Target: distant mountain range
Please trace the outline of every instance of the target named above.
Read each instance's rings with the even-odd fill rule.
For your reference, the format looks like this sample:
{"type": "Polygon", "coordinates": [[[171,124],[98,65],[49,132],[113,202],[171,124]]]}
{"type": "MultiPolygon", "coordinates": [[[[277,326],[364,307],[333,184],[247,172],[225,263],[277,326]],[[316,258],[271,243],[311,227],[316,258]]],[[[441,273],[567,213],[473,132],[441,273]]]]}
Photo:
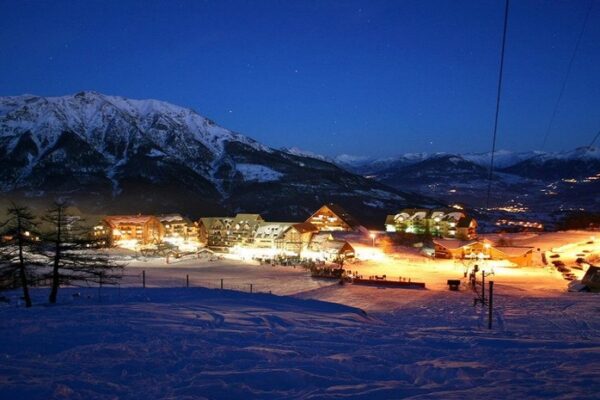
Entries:
{"type": "Polygon", "coordinates": [[[224,214],[240,211],[260,213],[269,218],[302,220],[324,202],[337,202],[368,221],[382,221],[385,213],[410,205],[437,204],[434,200],[390,187],[346,170],[323,158],[301,154],[292,150],[278,150],[263,145],[250,138],[221,127],[192,110],[156,100],[134,100],[91,92],[83,92],[58,98],[29,95],[0,98],[0,189],[4,198],[13,197],[42,201],[67,196],[94,213],[111,212],[180,212],[192,216],[224,214]]]}
{"type": "MultiPolygon", "coordinates": [[[[394,157],[380,158],[371,158],[359,156],[354,156],[343,154],[332,159],[332,161],[345,168],[363,173],[377,172],[387,169],[402,167],[433,159],[442,159],[450,157],[455,157],[489,169],[491,153],[453,153],[439,152],[437,153],[406,153],[394,157]]],[[[561,152],[548,152],[538,151],[516,152],[505,150],[496,151],[494,155],[494,164],[496,169],[502,170],[521,165],[534,165],[559,169],[558,163],[552,167],[551,163],[567,162],[571,164],[574,162],[580,166],[589,167],[600,161],[600,149],[596,147],[581,147],[574,150],[561,152]]]]}
{"type": "MultiPolygon", "coordinates": [[[[571,151],[550,153],[541,151],[523,152],[500,151],[495,154],[495,172],[493,176],[490,206],[495,209],[487,215],[490,219],[503,217],[542,220],[547,223],[552,223],[565,211],[576,210],[600,211],[600,149],[596,147],[582,147],[571,151]]],[[[486,204],[490,158],[490,153],[451,154],[447,153],[409,153],[390,158],[372,159],[343,155],[336,158],[336,163],[346,169],[396,188],[438,198],[446,203],[462,203],[474,208],[483,208],[486,204]]]]}

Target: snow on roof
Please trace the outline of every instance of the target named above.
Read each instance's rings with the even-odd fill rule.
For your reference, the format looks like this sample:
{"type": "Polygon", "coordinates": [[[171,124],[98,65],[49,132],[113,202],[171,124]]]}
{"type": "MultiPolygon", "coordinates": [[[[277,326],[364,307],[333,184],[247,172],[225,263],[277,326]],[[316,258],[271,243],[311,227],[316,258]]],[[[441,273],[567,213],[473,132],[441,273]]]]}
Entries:
{"type": "Polygon", "coordinates": [[[188,220],[182,216],[183,215],[177,214],[163,214],[158,217],[158,219],[162,222],[184,221],[188,220]]]}
{"type": "Polygon", "coordinates": [[[293,223],[279,222],[262,222],[258,227],[255,234],[257,238],[276,238],[280,236],[283,232],[293,225],[293,223]]]}
{"type": "Polygon", "coordinates": [[[348,250],[353,251],[353,247],[346,241],[342,240],[328,240],[330,241],[326,241],[321,244],[322,249],[327,251],[330,252],[336,252],[338,253],[345,249],[348,250]]]}
{"type": "Polygon", "coordinates": [[[144,224],[156,218],[156,217],[148,215],[121,215],[119,216],[105,216],[104,220],[111,225],[124,224],[144,224]]]}

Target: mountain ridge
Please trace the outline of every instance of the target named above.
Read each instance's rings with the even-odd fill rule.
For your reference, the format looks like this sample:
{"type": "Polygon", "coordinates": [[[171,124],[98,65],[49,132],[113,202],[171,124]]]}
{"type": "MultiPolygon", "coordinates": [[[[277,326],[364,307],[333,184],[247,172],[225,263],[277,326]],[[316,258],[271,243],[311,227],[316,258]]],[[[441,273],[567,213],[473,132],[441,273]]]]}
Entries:
{"type": "Polygon", "coordinates": [[[339,202],[358,214],[365,214],[368,219],[409,204],[439,204],[431,199],[391,188],[345,170],[326,160],[271,148],[245,136],[222,127],[193,110],[157,100],[135,100],[88,91],[60,97],[45,97],[30,95],[0,97],[0,189],[3,193],[29,198],[65,196],[84,202],[88,207],[99,211],[138,212],[160,212],[181,211],[195,216],[250,211],[263,213],[267,216],[301,219],[325,202],[339,202]]]}

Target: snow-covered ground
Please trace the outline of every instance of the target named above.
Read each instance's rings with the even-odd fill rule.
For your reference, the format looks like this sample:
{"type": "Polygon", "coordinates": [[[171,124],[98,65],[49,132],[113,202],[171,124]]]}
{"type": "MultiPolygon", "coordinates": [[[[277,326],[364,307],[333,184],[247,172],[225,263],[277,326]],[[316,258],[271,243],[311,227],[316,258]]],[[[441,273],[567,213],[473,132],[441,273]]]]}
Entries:
{"type": "MultiPolygon", "coordinates": [[[[600,388],[600,321],[597,294],[551,293],[530,293],[498,285],[493,330],[486,330],[484,312],[472,306],[472,293],[464,292],[422,291],[331,285],[298,296],[341,301],[371,309],[366,313],[354,307],[320,301],[200,288],[153,288],[103,289],[100,299],[96,289],[64,289],[59,306],[37,306],[30,310],[10,305],[0,306],[0,382],[2,399],[97,398],[115,399],[271,398],[280,399],[329,398],[409,398],[413,399],[516,398],[560,398],[595,399],[600,388]]],[[[33,291],[38,304],[47,293],[44,289],[33,291]]]]}
{"type": "Polygon", "coordinates": [[[288,295],[314,289],[331,284],[330,281],[312,279],[307,271],[299,267],[289,267],[265,265],[261,265],[256,262],[224,259],[213,261],[202,259],[188,258],[175,261],[167,265],[163,258],[142,259],[130,262],[125,269],[121,287],[140,287],[142,283],[142,271],[145,271],[146,287],[186,287],[186,277],[189,278],[189,285],[193,287],[198,286],[210,288],[220,288],[223,279],[223,288],[249,292],[251,283],[253,292],[271,293],[281,295],[288,295]]]}
{"type": "MultiPolygon", "coordinates": [[[[494,267],[495,295],[492,331],[487,329],[487,314],[481,306],[473,307],[473,291],[448,292],[445,280],[463,277],[464,265],[452,261],[428,260],[408,251],[385,259],[346,265],[362,274],[387,274],[390,280],[400,276],[426,282],[428,290],[367,287],[313,279],[302,269],[226,259],[186,258],[167,265],[164,258],[130,259],[120,288],[61,289],[57,306],[46,305],[48,289],[33,289],[35,307],[26,309],[19,304],[19,292],[9,292],[10,303],[0,303],[0,399],[204,399],[253,399],[408,398],[412,399],[527,398],[596,399],[600,390],[600,293],[567,293],[565,279],[552,267],[513,268],[499,265],[494,267]],[[234,291],[217,289],[221,281],[234,291]],[[142,270],[146,276],[146,289],[141,288],[142,270]],[[191,288],[184,288],[188,275],[191,288]]],[[[558,241],[545,238],[555,248],[558,241]]]]}

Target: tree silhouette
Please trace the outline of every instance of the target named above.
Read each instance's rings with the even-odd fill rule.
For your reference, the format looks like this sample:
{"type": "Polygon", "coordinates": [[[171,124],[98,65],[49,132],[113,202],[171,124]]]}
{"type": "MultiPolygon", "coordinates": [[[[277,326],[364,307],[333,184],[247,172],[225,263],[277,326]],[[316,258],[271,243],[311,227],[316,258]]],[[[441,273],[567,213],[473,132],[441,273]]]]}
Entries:
{"type": "Polygon", "coordinates": [[[98,245],[98,239],[92,236],[88,228],[84,226],[82,218],[70,212],[67,202],[58,201],[48,210],[43,220],[49,224],[49,231],[44,234],[44,240],[46,244],[44,252],[51,264],[50,278],[52,282],[49,303],[56,303],[58,291],[61,284],[66,284],[70,285],[95,283],[100,284],[116,284],[120,278],[123,266],[112,261],[107,254],[97,249],[98,245]]]}
{"type": "Polygon", "coordinates": [[[3,289],[21,286],[23,293],[23,298],[27,307],[31,307],[32,303],[29,291],[29,285],[36,280],[36,274],[32,271],[44,264],[39,257],[35,256],[38,244],[35,218],[28,207],[21,206],[11,203],[11,205],[7,210],[7,220],[1,225],[2,233],[0,240],[0,284],[3,289]]]}

